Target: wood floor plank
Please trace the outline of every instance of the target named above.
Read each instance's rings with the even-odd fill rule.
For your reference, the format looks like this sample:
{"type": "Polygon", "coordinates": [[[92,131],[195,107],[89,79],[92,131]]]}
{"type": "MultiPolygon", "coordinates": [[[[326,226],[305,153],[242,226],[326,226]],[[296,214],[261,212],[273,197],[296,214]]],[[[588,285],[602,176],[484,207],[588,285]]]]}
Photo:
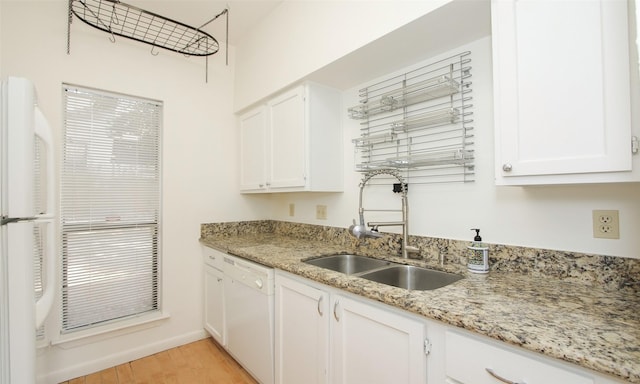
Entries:
{"type": "Polygon", "coordinates": [[[258,384],[255,380],[218,344],[211,338],[207,338],[120,365],[105,370],[64,382],[59,384],[258,384]]]}
{"type": "Polygon", "coordinates": [[[116,382],[119,384],[133,384],[135,383],[135,379],[133,375],[133,373],[131,369],[130,363],[127,363],[119,365],[116,367],[117,377],[118,381],[116,382]]]}
{"type": "Polygon", "coordinates": [[[111,367],[113,368],[106,369],[100,372],[101,384],[119,384],[118,379],[116,368],[117,367],[111,367]]]}
{"type": "Polygon", "coordinates": [[[174,348],[167,351],[174,364],[176,377],[177,377],[180,383],[195,383],[195,377],[194,373],[192,369],[189,365],[189,363],[183,352],[180,348],[174,348]]]}
{"type": "Polygon", "coordinates": [[[85,379],[85,384],[101,384],[101,372],[97,372],[86,376],[85,379]]]}
{"type": "Polygon", "coordinates": [[[162,372],[162,368],[157,361],[155,355],[151,355],[131,362],[131,367],[135,380],[135,384],[164,384],[158,379],[162,372]]]}

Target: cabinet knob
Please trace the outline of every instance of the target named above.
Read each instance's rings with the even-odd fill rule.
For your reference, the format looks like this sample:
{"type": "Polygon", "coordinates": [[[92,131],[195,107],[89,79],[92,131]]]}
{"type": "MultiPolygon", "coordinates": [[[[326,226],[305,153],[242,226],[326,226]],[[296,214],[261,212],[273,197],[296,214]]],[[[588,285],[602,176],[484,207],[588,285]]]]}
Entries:
{"type": "Polygon", "coordinates": [[[503,163],[502,170],[505,172],[510,172],[512,169],[512,164],[509,163],[505,163],[504,165],[503,163]]]}

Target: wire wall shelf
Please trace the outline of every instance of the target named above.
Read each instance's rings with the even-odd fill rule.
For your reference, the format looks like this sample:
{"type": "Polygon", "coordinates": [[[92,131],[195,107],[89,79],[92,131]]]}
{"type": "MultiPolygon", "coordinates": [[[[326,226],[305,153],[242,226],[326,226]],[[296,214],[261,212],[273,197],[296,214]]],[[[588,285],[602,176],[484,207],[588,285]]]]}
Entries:
{"type": "Polygon", "coordinates": [[[426,184],[431,183],[466,182],[474,181],[474,150],[472,88],[471,75],[471,52],[466,51],[368,86],[359,91],[359,104],[347,109],[350,118],[360,121],[360,136],[353,139],[356,163],[355,168],[359,173],[383,169],[394,169],[412,183],[426,184]]]}

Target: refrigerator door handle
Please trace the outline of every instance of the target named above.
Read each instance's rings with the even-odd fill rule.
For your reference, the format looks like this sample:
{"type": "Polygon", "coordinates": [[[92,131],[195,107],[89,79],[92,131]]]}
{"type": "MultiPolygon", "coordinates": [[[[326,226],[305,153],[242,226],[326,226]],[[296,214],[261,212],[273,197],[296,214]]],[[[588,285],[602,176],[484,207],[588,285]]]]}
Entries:
{"type": "Polygon", "coordinates": [[[34,114],[34,132],[42,141],[46,148],[46,197],[46,208],[47,212],[39,214],[37,218],[54,218],[53,212],[54,210],[54,195],[55,181],[53,137],[51,129],[45,117],[39,108],[36,106],[34,114]]]}
{"type": "Polygon", "coordinates": [[[44,253],[45,274],[46,278],[42,296],[37,300],[36,304],[35,317],[36,329],[42,325],[52,308],[55,296],[57,260],[53,225],[54,213],[54,195],[55,187],[53,135],[50,127],[45,117],[39,108],[36,106],[34,114],[34,133],[41,139],[45,146],[46,150],[46,184],[45,188],[46,194],[46,212],[37,215],[37,222],[41,223],[47,226],[46,233],[44,253]]]}
{"type": "Polygon", "coordinates": [[[45,247],[43,251],[44,255],[43,255],[45,267],[45,284],[43,287],[42,296],[36,301],[35,308],[35,329],[38,329],[44,322],[51,310],[55,298],[56,276],[57,261],[54,243],[53,219],[47,219],[45,220],[38,220],[34,222],[38,224],[43,224],[50,228],[46,229],[45,247]]]}

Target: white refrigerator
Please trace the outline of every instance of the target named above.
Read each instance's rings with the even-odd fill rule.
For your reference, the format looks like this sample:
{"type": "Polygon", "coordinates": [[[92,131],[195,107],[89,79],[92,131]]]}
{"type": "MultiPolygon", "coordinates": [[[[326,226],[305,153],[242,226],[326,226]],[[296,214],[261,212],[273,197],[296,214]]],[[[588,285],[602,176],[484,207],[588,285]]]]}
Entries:
{"type": "Polygon", "coordinates": [[[55,219],[53,194],[55,180],[51,129],[38,107],[34,85],[27,79],[12,77],[2,81],[0,99],[0,207],[1,211],[0,264],[0,384],[33,384],[36,380],[36,333],[41,327],[54,301],[56,281],[56,254],[53,223],[55,219]]]}

